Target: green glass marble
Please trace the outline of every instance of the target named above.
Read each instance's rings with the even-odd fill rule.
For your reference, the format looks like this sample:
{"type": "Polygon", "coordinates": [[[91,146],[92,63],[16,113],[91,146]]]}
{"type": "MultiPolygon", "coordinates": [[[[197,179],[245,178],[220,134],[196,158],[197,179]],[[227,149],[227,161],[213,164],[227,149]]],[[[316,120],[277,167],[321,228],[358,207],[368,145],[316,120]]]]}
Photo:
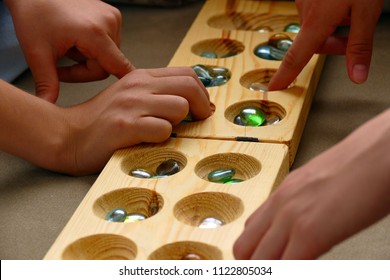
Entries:
{"type": "Polygon", "coordinates": [[[232,179],[235,174],[235,170],[233,168],[229,168],[227,169],[217,169],[210,172],[207,177],[210,182],[214,182],[223,183],[232,179]]]}
{"type": "Polygon", "coordinates": [[[216,218],[212,217],[207,217],[203,219],[198,226],[199,228],[208,229],[217,228],[225,224],[220,220],[216,218]]]}
{"type": "Polygon", "coordinates": [[[298,23],[291,23],[286,26],[285,27],[283,31],[286,32],[294,33],[298,33],[300,30],[300,24],[298,23]]]}
{"type": "Polygon", "coordinates": [[[233,184],[243,182],[244,180],[237,178],[233,178],[230,180],[223,183],[226,184],[233,184]]]}
{"type": "Polygon", "coordinates": [[[153,177],[154,176],[155,176],[154,172],[147,170],[138,168],[130,171],[129,174],[130,175],[137,178],[141,178],[148,179],[153,177]]]}
{"type": "Polygon", "coordinates": [[[176,160],[170,159],[163,162],[157,167],[156,172],[157,176],[169,176],[179,172],[181,169],[180,165],[176,160]]]}
{"type": "Polygon", "coordinates": [[[131,223],[141,221],[146,219],[146,217],[144,215],[136,213],[131,213],[133,214],[128,214],[123,222],[126,223],[131,223]]]}
{"type": "Polygon", "coordinates": [[[124,222],[127,216],[127,213],[125,209],[121,208],[115,208],[111,210],[106,214],[105,220],[112,222],[124,222]]]}
{"type": "Polygon", "coordinates": [[[202,57],[214,59],[219,57],[218,56],[215,52],[211,51],[207,51],[202,53],[201,54],[200,56],[202,57]]]}
{"type": "Polygon", "coordinates": [[[265,119],[266,119],[265,114],[261,109],[261,108],[254,106],[249,106],[242,109],[239,114],[241,121],[247,126],[260,126],[264,123],[265,119]]]}

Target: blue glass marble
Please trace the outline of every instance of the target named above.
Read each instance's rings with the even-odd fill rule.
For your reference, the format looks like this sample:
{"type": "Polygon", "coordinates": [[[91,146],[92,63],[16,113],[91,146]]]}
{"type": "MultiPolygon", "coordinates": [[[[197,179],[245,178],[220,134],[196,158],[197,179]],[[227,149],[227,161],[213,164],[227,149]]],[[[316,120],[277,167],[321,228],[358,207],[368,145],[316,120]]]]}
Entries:
{"type": "Polygon", "coordinates": [[[127,216],[127,213],[125,209],[121,208],[115,208],[111,210],[106,214],[105,220],[112,222],[124,222],[127,216]]]}
{"type": "Polygon", "coordinates": [[[255,55],[261,58],[269,60],[275,60],[273,56],[271,55],[270,46],[266,45],[259,45],[254,51],[255,55]]]}
{"type": "Polygon", "coordinates": [[[208,175],[208,179],[210,182],[214,182],[223,183],[232,179],[235,174],[235,170],[233,168],[230,168],[226,169],[218,169],[211,171],[208,175]]]}

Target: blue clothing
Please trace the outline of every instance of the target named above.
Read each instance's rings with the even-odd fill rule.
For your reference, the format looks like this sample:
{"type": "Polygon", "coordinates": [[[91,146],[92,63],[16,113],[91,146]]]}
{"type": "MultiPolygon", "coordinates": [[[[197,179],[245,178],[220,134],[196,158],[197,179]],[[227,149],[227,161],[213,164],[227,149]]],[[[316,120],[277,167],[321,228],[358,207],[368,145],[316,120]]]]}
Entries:
{"type": "Polygon", "coordinates": [[[27,64],[22,51],[17,40],[11,16],[8,9],[2,1],[0,1],[0,78],[8,82],[12,82],[16,78],[24,71],[28,68],[27,64]]]}

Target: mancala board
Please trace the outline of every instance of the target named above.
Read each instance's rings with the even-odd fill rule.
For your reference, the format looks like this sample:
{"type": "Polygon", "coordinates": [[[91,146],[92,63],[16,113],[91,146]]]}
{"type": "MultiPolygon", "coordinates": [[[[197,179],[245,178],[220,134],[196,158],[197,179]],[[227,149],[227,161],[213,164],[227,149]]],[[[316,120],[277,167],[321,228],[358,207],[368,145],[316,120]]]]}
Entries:
{"type": "Polygon", "coordinates": [[[260,45],[268,45],[272,36],[282,33],[293,39],[296,33],[284,31],[288,24],[299,22],[294,2],[237,0],[207,0],[168,66],[202,66],[228,70],[229,75],[211,86],[205,76],[199,76],[207,87],[215,110],[211,117],[203,121],[184,121],[174,129],[174,134],[167,141],[157,144],[142,144],[116,151],[65,227],[47,253],[44,259],[181,259],[185,260],[208,259],[234,259],[232,248],[235,241],[242,231],[246,220],[272,192],[288,173],[296,152],[324,61],[324,56],[315,56],[288,89],[272,92],[264,90],[281,62],[277,59],[265,59],[254,54],[260,45]],[[246,106],[260,108],[266,121],[259,126],[237,124],[236,119],[246,106]],[[158,171],[162,165],[165,172],[162,177],[158,171]],[[227,178],[218,178],[225,172],[229,173],[227,178]]]}

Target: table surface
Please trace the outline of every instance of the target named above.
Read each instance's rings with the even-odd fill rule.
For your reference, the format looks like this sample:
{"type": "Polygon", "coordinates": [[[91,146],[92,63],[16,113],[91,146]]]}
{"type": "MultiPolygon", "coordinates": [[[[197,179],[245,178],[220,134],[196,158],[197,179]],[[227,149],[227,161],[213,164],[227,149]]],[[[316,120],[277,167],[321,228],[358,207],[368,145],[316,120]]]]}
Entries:
{"type": "MultiPolygon", "coordinates": [[[[0,228],[0,259],[42,259],[74,212],[99,174],[82,177],[71,177],[44,170],[11,155],[0,152],[0,220],[2,224],[0,228]]],[[[295,160],[292,169],[297,168],[342,139],[360,125],[389,107],[390,103],[390,74],[388,67],[390,60],[390,15],[384,13],[380,18],[375,35],[374,51],[369,79],[364,85],[356,85],[349,81],[345,66],[345,56],[328,56],[321,77],[295,160]]],[[[153,68],[166,67],[204,2],[200,1],[177,8],[165,8],[124,5],[117,5],[123,15],[122,50],[137,68],[153,68]]],[[[339,244],[323,255],[320,259],[390,259],[390,215],[383,220],[339,244]]],[[[61,84],[61,92],[58,102],[59,106],[70,106],[87,100],[115,81],[115,78],[111,77],[103,81],[81,84],[61,84]]],[[[31,93],[35,90],[31,74],[28,70],[15,81],[15,85],[31,93]]]]}

